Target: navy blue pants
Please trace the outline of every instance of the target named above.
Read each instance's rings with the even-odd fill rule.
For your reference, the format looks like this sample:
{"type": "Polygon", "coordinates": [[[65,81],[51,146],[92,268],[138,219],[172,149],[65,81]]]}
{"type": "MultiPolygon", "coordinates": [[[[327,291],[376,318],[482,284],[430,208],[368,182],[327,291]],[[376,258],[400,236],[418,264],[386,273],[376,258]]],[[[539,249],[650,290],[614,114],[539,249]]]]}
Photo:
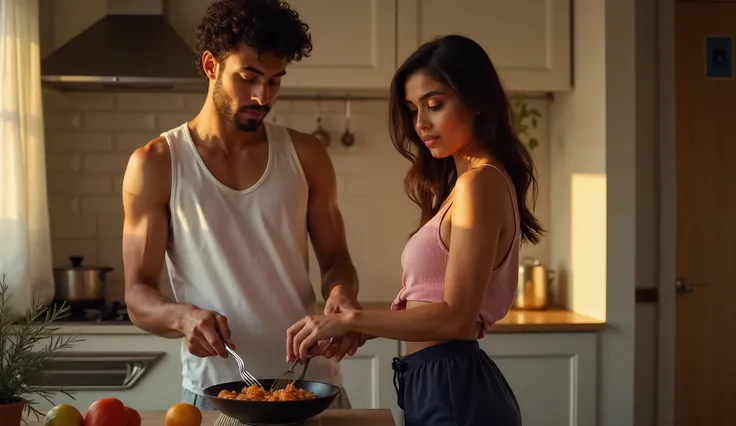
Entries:
{"type": "Polygon", "coordinates": [[[463,340],[439,344],[393,360],[394,380],[398,398],[398,404],[404,411],[404,426],[520,426],[522,422],[519,406],[512,390],[497,366],[479,346],[476,340],[463,340]]]}

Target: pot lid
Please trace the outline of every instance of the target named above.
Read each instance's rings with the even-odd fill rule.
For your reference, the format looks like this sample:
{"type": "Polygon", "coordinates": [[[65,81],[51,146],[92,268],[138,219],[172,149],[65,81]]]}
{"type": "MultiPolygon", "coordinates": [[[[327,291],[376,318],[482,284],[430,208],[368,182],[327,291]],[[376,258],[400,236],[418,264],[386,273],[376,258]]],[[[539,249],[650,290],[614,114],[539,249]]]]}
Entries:
{"type": "Polygon", "coordinates": [[[83,270],[92,270],[103,271],[108,272],[114,269],[110,267],[90,266],[82,265],[83,260],[83,256],[70,256],[69,259],[72,266],[54,268],[55,271],[83,270]]]}

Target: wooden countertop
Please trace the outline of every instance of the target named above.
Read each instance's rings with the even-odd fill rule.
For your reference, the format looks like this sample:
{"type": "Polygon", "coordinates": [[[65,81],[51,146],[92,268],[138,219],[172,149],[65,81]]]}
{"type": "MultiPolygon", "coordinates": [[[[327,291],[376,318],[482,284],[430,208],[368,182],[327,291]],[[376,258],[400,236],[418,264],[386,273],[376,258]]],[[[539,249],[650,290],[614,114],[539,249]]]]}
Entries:
{"type": "MultiPolygon", "coordinates": [[[[500,321],[491,328],[490,333],[548,332],[564,332],[595,331],[604,330],[605,322],[561,308],[552,307],[545,310],[512,310],[500,321]]],[[[386,310],[390,308],[391,302],[360,302],[365,310],[386,310]]],[[[323,304],[318,304],[318,310],[323,311],[323,304]]]]}
{"type": "MultiPolygon", "coordinates": [[[[599,331],[605,329],[605,322],[588,317],[565,309],[555,307],[544,310],[535,311],[531,310],[511,310],[507,316],[493,326],[489,333],[557,332],[599,331]]],[[[78,333],[84,335],[147,335],[150,334],[129,323],[81,323],[70,322],[60,324],[61,333],[78,333]]],[[[391,302],[360,302],[365,310],[386,310],[390,308],[391,302]]],[[[317,312],[323,312],[324,305],[320,303],[317,307],[317,312]]]]}
{"type": "Polygon", "coordinates": [[[491,328],[490,333],[544,332],[563,332],[596,331],[605,329],[605,322],[573,312],[568,310],[556,308],[536,311],[528,310],[512,310],[507,314],[505,318],[498,322],[491,328]]]}
{"type": "MultiPolygon", "coordinates": [[[[395,424],[390,410],[386,409],[368,409],[338,410],[328,409],[314,419],[307,422],[306,426],[394,426],[395,424]]],[[[142,426],[165,426],[165,417],[166,411],[140,411],[142,422],[142,426]]],[[[202,411],[202,422],[201,426],[214,426],[220,414],[218,411],[202,411]]],[[[30,416],[27,420],[27,426],[43,426],[44,422],[43,418],[36,420],[35,416],[30,416]]]]}

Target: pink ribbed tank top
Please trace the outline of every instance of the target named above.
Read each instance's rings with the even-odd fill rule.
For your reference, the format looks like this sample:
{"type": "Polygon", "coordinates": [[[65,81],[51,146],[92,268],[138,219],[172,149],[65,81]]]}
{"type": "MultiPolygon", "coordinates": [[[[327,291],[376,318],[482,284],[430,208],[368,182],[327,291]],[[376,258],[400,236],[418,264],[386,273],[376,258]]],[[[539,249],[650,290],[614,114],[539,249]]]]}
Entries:
{"type": "MultiPolygon", "coordinates": [[[[441,238],[440,225],[452,204],[452,199],[431,219],[414,234],[407,243],[402,253],[401,262],[403,271],[402,276],[402,287],[391,306],[392,310],[406,309],[406,301],[443,302],[444,284],[449,252],[441,238]]],[[[518,274],[520,231],[519,216],[516,196],[511,183],[504,173],[494,165],[486,164],[500,172],[505,178],[514,209],[515,225],[515,237],[501,265],[494,269],[486,288],[478,318],[481,324],[479,338],[484,336],[491,326],[507,314],[513,302],[518,284],[518,274]]]]}

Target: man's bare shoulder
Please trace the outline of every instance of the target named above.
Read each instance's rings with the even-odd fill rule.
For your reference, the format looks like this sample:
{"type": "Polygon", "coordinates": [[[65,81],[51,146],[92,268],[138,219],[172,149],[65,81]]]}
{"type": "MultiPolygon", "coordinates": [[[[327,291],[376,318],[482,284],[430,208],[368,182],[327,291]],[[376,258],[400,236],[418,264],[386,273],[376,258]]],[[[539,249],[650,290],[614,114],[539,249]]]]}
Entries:
{"type": "Polygon", "coordinates": [[[168,144],[166,140],[162,135],[151,140],[144,145],[138,148],[131,154],[128,167],[132,167],[139,170],[147,172],[159,173],[162,168],[165,172],[170,170],[170,152],[168,144]]]}
{"type": "Polygon", "coordinates": [[[153,139],[135,150],[130,156],[123,181],[123,192],[127,194],[139,194],[154,195],[158,197],[167,197],[171,184],[171,158],[168,144],[163,135],[153,139]]]}
{"type": "Polygon", "coordinates": [[[325,180],[329,182],[334,181],[334,170],[332,162],[324,143],[314,136],[291,128],[287,128],[304,171],[311,186],[325,180]]]}
{"type": "Polygon", "coordinates": [[[289,128],[287,128],[295,148],[303,166],[308,166],[316,167],[325,166],[324,162],[329,162],[330,158],[326,148],[323,142],[313,135],[289,128]]]}

